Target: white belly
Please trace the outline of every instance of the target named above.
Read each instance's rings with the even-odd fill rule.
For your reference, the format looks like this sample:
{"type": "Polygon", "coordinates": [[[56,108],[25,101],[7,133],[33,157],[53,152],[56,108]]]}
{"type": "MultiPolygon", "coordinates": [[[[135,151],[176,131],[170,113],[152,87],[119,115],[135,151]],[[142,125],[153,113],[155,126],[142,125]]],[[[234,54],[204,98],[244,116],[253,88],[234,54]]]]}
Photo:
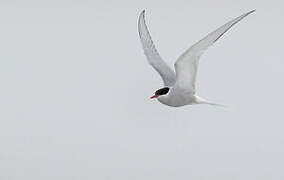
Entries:
{"type": "Polygon", "coordinates": [[[194,95],[191,93],[177,93],[179,94],[174,93],[170,93],[170,94],[166,96],[162,96],[158,97],[158,101],[162,103],[163,104],[174,107],[178,107],[188,105],[193,104],[194,100],[194,95]]]}

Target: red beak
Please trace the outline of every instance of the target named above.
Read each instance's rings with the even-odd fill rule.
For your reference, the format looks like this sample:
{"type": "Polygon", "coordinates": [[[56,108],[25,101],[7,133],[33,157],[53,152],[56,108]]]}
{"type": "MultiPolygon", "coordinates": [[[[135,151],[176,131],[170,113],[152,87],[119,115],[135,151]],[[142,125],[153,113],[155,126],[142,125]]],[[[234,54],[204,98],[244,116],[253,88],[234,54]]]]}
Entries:
{"type": "Polygon", "coordinates": [[[154,95],[149,99],[157,98],[158,96],[159,95],[154,95]]]}

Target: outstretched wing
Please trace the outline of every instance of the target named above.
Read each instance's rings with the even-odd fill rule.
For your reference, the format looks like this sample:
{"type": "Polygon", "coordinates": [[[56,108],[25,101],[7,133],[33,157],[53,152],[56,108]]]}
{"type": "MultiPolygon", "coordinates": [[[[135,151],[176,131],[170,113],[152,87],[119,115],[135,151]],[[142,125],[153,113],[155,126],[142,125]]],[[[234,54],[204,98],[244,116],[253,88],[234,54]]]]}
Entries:
{"type": "Polygon", "coordinates": [[[138,25],[138,29],[140,38],[144,51],[149,63],[160,75],[163,80],[164,84],[166,87],[170,87],[174,85],[175,83],[175,74],[174,72],[163,60],[156,49],[149,32],[145,22],[145,10],[143,10],[140,15],[139,18],[138,25]]]}
{"type": "Polygon", "coordinates": [[[215,42],[226,32],[234,25],[248,15],[254,12],[256,10],[253,10],[238,17],[232,20],[209,34],[204,38],[192,46],[185,52],[179,57],[175,64],[176,78],[176,82],[175,86],[179,88],[186,89],[192,91],[194,94],[195,90],[195,84],[197,71],[200,57],[207,48],[215,42]]]}

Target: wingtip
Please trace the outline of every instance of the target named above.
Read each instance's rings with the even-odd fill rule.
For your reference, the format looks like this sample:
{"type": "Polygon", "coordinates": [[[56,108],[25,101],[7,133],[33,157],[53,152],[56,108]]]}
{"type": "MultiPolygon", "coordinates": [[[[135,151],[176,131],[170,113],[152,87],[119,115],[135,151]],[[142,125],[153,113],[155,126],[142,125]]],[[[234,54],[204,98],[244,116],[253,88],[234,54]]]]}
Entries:
{"type": "Polygon", "coordinates": [[[145,12],[145,8],[144,10],[142,10],[140,14],[144,16],[145,12]]]}
{"type": "Polygon", "coordinates": [[[145,10],[146,9],[142,10],[139,16],[139,19],[143,19],[145,16],[145,10]]]}
{"type": "Polygon", "coordinates": [[[142,34],[141,33],[141,25],[142,27],[144,23],[145,25],[145,10],[146,9],[142,10],[139,16],[138,23],[138,30],[140,38],[141,38],[142,34]]]}
{"type": "Polygon", "coordinates": [[[256,9],[250,11],[246,14],[250,14],[256,11],[256,9]]]}
{"type": "Polygon", "coordinates": [[[242,18],[241,19],[247,16],[256,11],[256,9],[250,11],[246,13],[245,13],[238,18],[242,18]]]}

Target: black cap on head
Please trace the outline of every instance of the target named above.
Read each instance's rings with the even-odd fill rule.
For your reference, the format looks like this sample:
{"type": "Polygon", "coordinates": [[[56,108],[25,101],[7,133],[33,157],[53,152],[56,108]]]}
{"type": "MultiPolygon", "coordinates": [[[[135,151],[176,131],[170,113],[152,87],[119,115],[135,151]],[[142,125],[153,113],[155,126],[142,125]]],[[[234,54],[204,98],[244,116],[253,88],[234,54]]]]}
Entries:
{"type": "Polygon", "coordinates": [[[167,87],[163,87],[165,88],[162,88],[156,91],[155,94],[156,95],[158,96],[167,94],[169,92],[169,88],[167,87]]]}

